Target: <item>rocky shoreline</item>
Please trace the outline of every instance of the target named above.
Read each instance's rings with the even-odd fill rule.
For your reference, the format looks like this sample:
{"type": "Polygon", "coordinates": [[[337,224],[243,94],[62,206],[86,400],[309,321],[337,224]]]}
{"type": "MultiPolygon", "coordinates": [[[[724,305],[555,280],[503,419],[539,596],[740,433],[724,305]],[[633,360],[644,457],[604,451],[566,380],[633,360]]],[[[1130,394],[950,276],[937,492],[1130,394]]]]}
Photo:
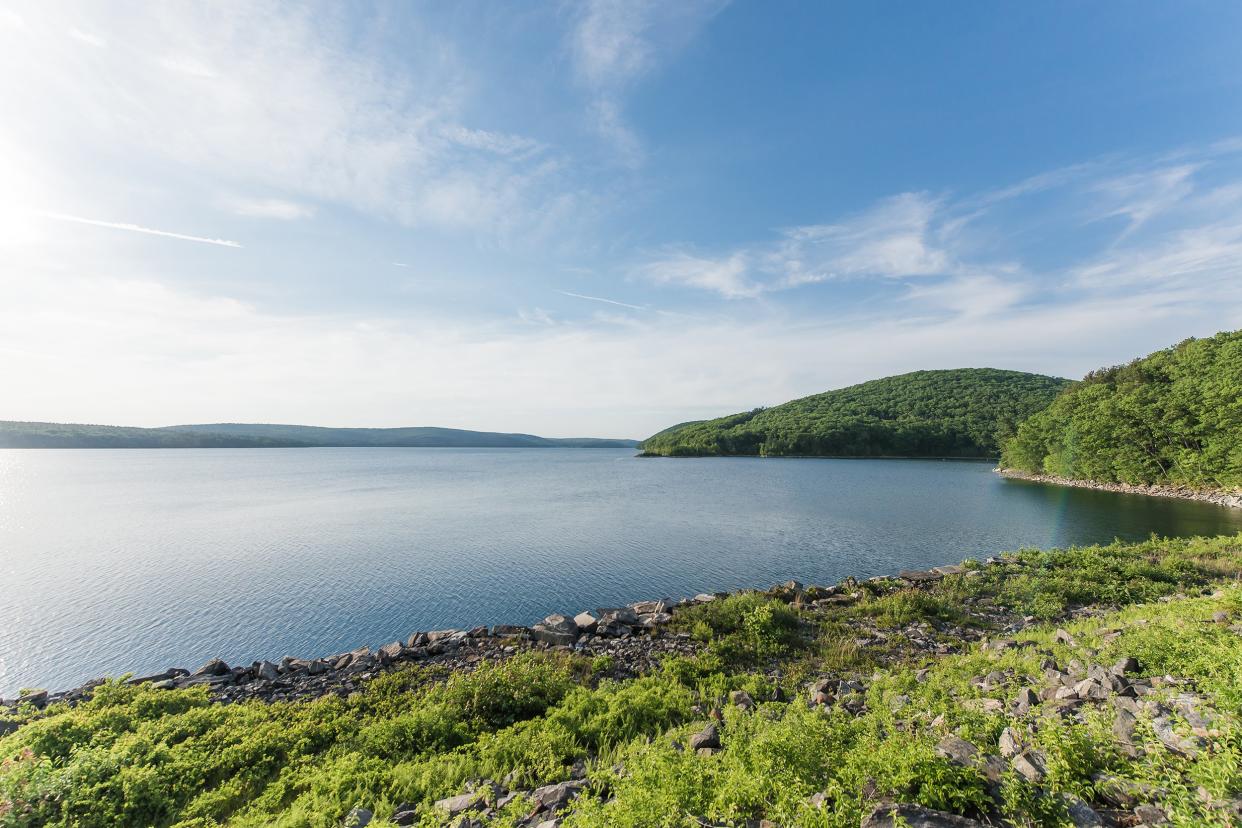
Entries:
{"type": "MultiPolygon", "coordinates": [[[[155,674],[126,678],[127,683],[171,690],[205,686],[214,702],[230,703],[254,699],[269,702],[308,700],[330,695],[347,696],[378,675],[413,664],[428,668],[429,681],[439,680],[457,671],[470,671],[482,662],[502,660],[529,651],[555,651],[596,660],[596,678],[628,679],[653,670],[664,657],[698,653],[704,645],[672,623],[681,610],[744,593],[760,593],[813,612],[851,604],[862,596],[863,581],[850,577],[833,586],[804,586],[795,580],[763,590],[752,589],[697,595],[691,599],[642,601],[623,607],[584,611],[572,617],[556,613],[529,627],[505,624],[415,633],[374,650],[368,647],[313,660],[288,656],[278,661],[256,661],[248,665],[230,665],[217,657],[193,670],[176,667],[155,674]]],[[[954,652],[981,638],[979,632],[967,626],[933,631],[918,623],[902,633],[912,647],[937,655],[954,652]]],[[[949,575],[979,573],[960,564],[923,570],[904,570],[895,576],[876,576],[866,581],[873,591],[927,587],[949,575]]],[[[0,713],[14,713],[27,704],[39,710],[56,703],[74,705],[87,699],[106,680],[101,678],[62,692],[35,691],[17,699],[0,700],[0,713]]],[[[871,624],[859,621],[856,628],[858,646],[882,643],[889,635],[871,624]]],[[[997,617],[986,619],[1012,630],[1011,619],[997,617]]],[[[1002,559],[990,558],[982,566],[1000,563],[1002,559]]]]}
{"type": "Polygon", "coordinates": [[[1072,479],[1053,475],[1035,474],[1018,470],[998,467],[994,471],[1003,477],[1034,482],[1104,491],[1200,501],[1233,508],[1242,508],[1242,492],[1233,492],[1222,490],[1202,490],[1189,487],[1154,484],[1129,484],[1072,479]]]}

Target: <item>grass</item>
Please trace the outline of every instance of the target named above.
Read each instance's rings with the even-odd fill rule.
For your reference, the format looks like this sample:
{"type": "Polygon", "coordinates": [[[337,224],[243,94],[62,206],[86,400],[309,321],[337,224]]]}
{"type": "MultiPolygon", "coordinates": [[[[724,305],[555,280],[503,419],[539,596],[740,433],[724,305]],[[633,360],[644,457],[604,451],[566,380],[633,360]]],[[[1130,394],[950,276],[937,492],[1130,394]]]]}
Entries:
{"type": "MultiPolygon", "coordinates": [[[[1208,804],[1242,795],[1242,637],[1212,618],[1217,611],[1242,615],[1241,536],[1015,553],[998,566],[980,567],[919,590],[867,585],[855,604],[819,610],[798,609],[763,593],[737,595],[677,612],[675,624],[709,643],[701,657],[669,659],[657,672],[624,682],[596,680],[606,665],[568,657],[528,654],[432,683],[416,667],[385,675],[347,699],[327,698],[312,702],[212,704],[202,690],[164,691],[109,682],[83,705],[20,712],[21,728],[0,740],[0,826],[336,826],[355,805],[374,810],[381,826],[400,802],[417,805],[422,825],[440,825],[431,803],[481,779],[506,780],[515,790],[566,779],[575,763],[586,763],[588,789],[567,815],[568,826],[696,826],[702,820],[733,825],[762,816],[782,825],[854,827],[876,802],[888,798],[971,815],[993,806],[1016,825],[1064,825],[1063,793],[1090,800],[1097,795],[1097,772],[1158,788],[1175,826],[1228,825],[1234,817],[1208,804]],[[1138,759],[1121,753],[1110,738],[1111,716],[1091,715],[1082,722],[985,710],[971,700],[1012,697],[1026,677],[1038,678],[1043,658],[1110,664],[1124,655],[1139,658],[1146,673],[1184,678],[1210,702],[1215,719],[1208,749],[1189,759],[1164,749],[1145,719],[1137,731],[1148,752],[1138,759]],[[855,643],[860,627],[899,631],[914,623],[985,628],[1000,610],[1046,621],[1010,635],[1022,645],[999,651],[969,645],[935,658],[896,646],[876,648],[855,643]],[[954,765],[936,754],[935,744],[949,732],[991,749],[1006,726],[1048,755],[1048,779],[1037,788],[1010,771],[1001,782],[999,806],[979,770],[954,765]],[[865,708],[855,716],[839,707],[810,708],[804,684],[819,675],[865,680],[865,708]],[[682,748],[715,707],[723,710],[722,750],[705,757],[682,748]],[[749,713],[727,703],[731,690],[746,689],[759,704],[749,713]],[[1014,678],[986,693],[974,680],[996,670],[1014,678]],[[1057,623],[1073,634],[1076,647],[1053,639],[1057,623]]],[[[495,818],[494,825],[514,825],[528,803],[517,802],[495,818]]]]}

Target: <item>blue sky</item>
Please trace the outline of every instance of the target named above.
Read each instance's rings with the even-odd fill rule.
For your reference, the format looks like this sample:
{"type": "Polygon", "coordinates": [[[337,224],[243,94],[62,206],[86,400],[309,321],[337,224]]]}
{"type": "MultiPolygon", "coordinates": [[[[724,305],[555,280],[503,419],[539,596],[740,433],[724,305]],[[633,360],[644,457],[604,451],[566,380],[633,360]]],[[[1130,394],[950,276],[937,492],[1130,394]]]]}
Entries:
{"type": "Polygon", "coordinates": [[[994,366],[1074,376],[1181,340],[1242,326],[1242,10],[1236,3],[653,3],[629,2],[359,4],[20,4],[0,13],[0,381],[6,390],[1,418],[155,425],[191,421],[272,421],[343,425],[440,425],[561,435],[643,436],[674,422],[739,410],[920,367],[994,366]]]}

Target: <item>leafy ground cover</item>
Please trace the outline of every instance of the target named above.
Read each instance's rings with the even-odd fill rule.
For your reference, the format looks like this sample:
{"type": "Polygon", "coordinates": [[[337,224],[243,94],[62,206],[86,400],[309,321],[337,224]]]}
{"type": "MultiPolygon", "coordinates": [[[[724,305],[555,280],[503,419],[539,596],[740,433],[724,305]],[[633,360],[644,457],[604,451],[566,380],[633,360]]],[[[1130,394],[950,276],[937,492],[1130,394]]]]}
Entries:
{"type": "Polygon", "coordinates": [[[554,816],[538,807],[540,786],[564,781],[560,824],[570,827],[744,825],[857,826],[890,803],[917,805],[993,824],[1043,826],[1086,824],[1083,808],[1112,825],[1134,825],[1159,816],[1181,826],[1237,825],[1242,777],[1242,543],[1242,536],[1016,553],[966,565],[941,577],[885,579],[818,589],[794,584],[680,609],[673,624],[708,644],[701,656],[671,658],[649,674],[623,682],[601,678],[608,666],[560,652],[532,652],[443,677],[412,667],[376,679],[350,698],[283,703],[212,704],[203,690],[161,690],[111,681],[77,707],[23,708],[0,743],[0,825],[115,826],[336,826],[371,811],[373,826],[404,822],[429,826],[450,821],[441,800],[469,792],[461,824],[535,825],[554,816]]]}

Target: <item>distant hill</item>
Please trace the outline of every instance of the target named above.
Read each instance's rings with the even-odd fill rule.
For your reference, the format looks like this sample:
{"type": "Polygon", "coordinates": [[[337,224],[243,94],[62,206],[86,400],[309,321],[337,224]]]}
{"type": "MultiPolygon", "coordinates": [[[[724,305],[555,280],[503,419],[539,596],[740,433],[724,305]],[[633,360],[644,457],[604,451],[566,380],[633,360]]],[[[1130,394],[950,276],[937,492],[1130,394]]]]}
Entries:
{"type": "Polygon", "coordinates": [[[1135,484],[1172,484],[1219,488],[1242,487],[1242,330],[1202,339],[1191,339],[1128,364],[1093,371],[1049,407],[1022,424],[1015,437],[1006,444],[1001,465],[1007,468],[1074,479],[1135,484]]]}
{"type": "Polygon", "coordinates": [[[1035,374],[984,368],[922,371],[884,378],[791,401],[777,406],[674,427],[654,435],[642,444],[645,454],[668,456],[741,455],[787,456],[910,457],[947,457],[980,458],[999,456],[1002,442],[1015,433],[1019,422],[1048,405],[1071,381],[1035,374]]]}
{"type": "Polygon", "coordinates": [[[0,448],[283,448],[304,447],[439,447],[634,448],[639,444],[635,440],[583,438],[546,438],[524,434],[511,434],[428,427],[377,429],[355,428],[327,428],[295,425],[222,423],[173,426],[155,429],[94,425],[0,421],[0,448]]]}
{"type": "Polygon", "coordinates": [[[262,437],[188,432],[174,430],[96,425],[35,422],[0,421],[0,448],[242,448],[299,447],[307,444],[262,437]]]}
{"type": "Polygon", "coordinates": [[[206,433],[297,442],[306,445],[328,447],[561,447],[570,448],[633,448],[638,446],[638,441],[626,439],[582,438],[546,438],[528,434],[485,432],[433,427],[375,428],[335,428],[297,425],[217,423],[170,426],[167,430],[200,434],[206,433]]]}

